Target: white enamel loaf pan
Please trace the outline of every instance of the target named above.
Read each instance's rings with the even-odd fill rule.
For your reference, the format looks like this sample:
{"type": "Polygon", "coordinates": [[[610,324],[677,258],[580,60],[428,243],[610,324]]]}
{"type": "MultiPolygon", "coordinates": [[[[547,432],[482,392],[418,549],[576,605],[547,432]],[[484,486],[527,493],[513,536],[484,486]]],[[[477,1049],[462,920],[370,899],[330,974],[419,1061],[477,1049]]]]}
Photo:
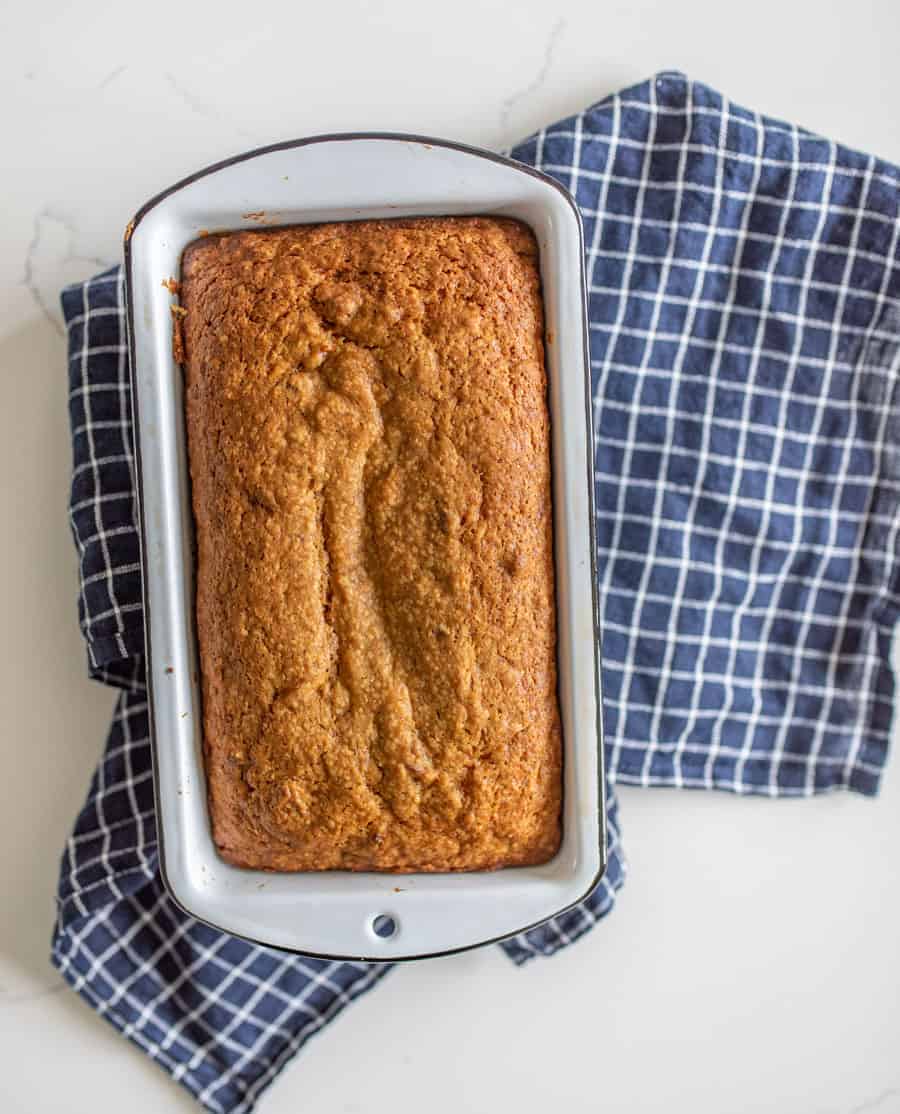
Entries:
{"type": "Polygon", "coordinates": [[[581,221],[573,200],[554,180],[504,158],[444,141],[392,134],[318,136],[250,152],[201,171],[160,194],[140,210],[126,233],[127,287],[140,500],[148,673],[162,875],[175,901],[197,919],[253,941],[313,955],[391,961],[448,953],[498,940],[544,921],[587,896],[606,867],[591,460],[592,435],[581,221]],[[218,857],[210,833],[202,753],[202,724],[194,613],[192,526],[186,456],[181,371],[172,358],[171,296],[161,281],[179,275],[182,250],[203,231],[334,221],[458,214],[497,214],[521,219],[532,227],[539,243],[546,320],[551,416],[559,678],[564,740],[563,844],[548,865],[463,874],[265,873],[229,867],[218,857]]]}

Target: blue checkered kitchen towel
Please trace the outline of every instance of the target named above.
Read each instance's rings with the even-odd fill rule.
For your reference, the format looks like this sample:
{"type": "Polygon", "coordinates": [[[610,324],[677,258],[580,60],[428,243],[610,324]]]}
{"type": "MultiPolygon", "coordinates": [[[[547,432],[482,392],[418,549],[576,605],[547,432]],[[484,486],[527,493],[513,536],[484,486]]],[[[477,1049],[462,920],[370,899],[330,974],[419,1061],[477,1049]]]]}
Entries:
{"type": "MultiPolygon", "coordinates": [[[[900,404],[899,169],[739,107],[682,75],[665,73],[542,131],[516,148],[513,156],[553,174],[575,194],[585,220],[596,435],[597,522],[604,629],[603,665],[609,770],[612,781],[801,796],[839,787],[873,795],[886,757],[894,687],[887,656],[900,602],[900,404]]],[[[158,875],[151,784],[121,271],[116,269],[65,292],[75,464],[71,512],[81,563],[80,611],[92,675],[122,689],[105,755],[63,858],[52,960],[80,994],[215,1112],[247,1112],[294,1051],[388,968],[311,960],[247,944],[191,921],[166,896],[158,875]]],[[[502,946],[519,963],[569,944],[609,911],[624,875],[613,796],[611,864],[605,881],[582,907],[502,946]]]]}

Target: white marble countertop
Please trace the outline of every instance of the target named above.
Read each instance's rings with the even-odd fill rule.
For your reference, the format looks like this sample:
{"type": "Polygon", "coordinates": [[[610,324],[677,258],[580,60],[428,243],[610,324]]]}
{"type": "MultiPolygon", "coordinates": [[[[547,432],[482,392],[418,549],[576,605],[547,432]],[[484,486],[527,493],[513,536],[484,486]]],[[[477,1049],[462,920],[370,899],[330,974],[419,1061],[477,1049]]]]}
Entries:
{"type": "MultiPolygon", "coordinates": [[[[32,1],[0,13],[0,96],[3,124],[0,278],[0,515],[7,541],[0,551],[5,615],[0,640],[0,882],[0,1109],[5,1114],[145,1114],[198,1109],[185,1094],[61,985],[47,961],[58,856],[102,745],[114,697],[86,679],[75,611],[75,561],[65,513],[69,463],[62,326],[56,306],[59,287],[117,259],[124,223],[145,198],[184,174],[238,150],[302,134],[378,128],[428,133],[496,147],[662,68],[680,68],[743,103],[900,162],[900,7],[895,0],[760,0],[738,7],[707,0],[612,0],[388,2],[137,5],[101,0],[81,5],[32,1]]],[[[807,802],[748,800],[686,792],[622,792],[630,877],[613,917],[564,954],[517,971],[497,948],[399,969],[306,1047],[261,1102],[260,1112],[482,1114],[487,1110],[719,1114],[900,1112],[900,761],[895,758],[878,801],[839,795],[807,802]]]]}

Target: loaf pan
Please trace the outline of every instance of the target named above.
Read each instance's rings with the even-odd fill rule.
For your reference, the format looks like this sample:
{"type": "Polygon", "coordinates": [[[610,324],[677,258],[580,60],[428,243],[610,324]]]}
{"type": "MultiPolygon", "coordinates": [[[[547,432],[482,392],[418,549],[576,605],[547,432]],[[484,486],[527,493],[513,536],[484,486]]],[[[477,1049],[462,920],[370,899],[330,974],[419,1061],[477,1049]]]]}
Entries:
{"type": "Polygon", "coordinates": [[[605,867],[606,845],[593,507],[592,416],[581,218],[569,193],[551,178],[506,158],[453,143],[416,136],[370,133],[306,138],[240,154],[180,181],[144,205],[126,230],[125,254],[153,757],[161,869],[168,891],[183,910],[214,927],[258,943],[318,956],[390,962],[451,953],[520,933],[580,901],[596,886],[605,867]],[[333,221],[464,214],[499,215],[521,219],[532,228],[538,240],[545,312],[551,425],[559,680],[564,746],[563,842],[556,857],[545,865],[458,874],[267,873],[230,867],[219,858],[211,837],[202,752],[202,724],[194,608],[194,562],[181,372],[172,355],[171,296],[162,281],[179,274],[182,250],[203,232],[333,221]]]}

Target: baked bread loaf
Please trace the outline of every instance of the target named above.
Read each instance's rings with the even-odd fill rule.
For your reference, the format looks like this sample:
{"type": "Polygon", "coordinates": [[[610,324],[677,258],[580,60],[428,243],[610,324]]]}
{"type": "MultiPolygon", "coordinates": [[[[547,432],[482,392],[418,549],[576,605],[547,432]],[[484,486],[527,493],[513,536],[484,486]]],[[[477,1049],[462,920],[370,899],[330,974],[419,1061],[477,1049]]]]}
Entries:
{"type": "Polygon", "coordinates": [[[207,236],[191,244],[183,254],[181,327],[186,384],[188,445],[197,546],[197,610],[209,803],[214,839],[223,859],[240,866],[276,870],[462,871],[544,862],[556,853],[560,840],[561,756],[557,681],[548,416],[537,247],[527,226],[507,219],[450,218],[329,224],[207,236]]]}

